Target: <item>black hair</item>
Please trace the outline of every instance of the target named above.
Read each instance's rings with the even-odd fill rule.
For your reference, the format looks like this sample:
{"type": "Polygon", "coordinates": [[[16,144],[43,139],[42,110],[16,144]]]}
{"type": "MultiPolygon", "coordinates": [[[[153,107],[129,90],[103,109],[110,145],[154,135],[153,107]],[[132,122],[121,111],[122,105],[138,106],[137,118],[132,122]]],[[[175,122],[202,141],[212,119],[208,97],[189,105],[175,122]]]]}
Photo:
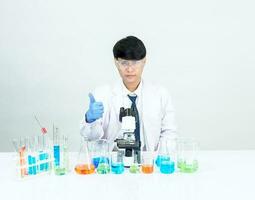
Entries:
{"type": "Polygon", "coordinates": [[[127,37],[120,40],[114,45],[113,50],[113,54],[115,59],[122,58],[120,59],[131,60],[139,60],[143,59],[146,55],[146,50],[145,46],[141,40],[134,36],[127,36],[127,37]]]}

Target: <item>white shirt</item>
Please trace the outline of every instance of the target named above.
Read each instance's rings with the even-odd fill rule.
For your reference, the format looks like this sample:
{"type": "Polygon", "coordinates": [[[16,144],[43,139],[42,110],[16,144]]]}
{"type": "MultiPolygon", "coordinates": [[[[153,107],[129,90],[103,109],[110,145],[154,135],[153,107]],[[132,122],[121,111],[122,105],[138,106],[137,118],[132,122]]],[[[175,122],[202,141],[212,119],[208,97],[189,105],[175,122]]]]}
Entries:
{"type": "MultiPolygon", "coordinates": [[[[146,147],[147,150],[156,150],[160,137],[169,137],[174,138],[177,136],[174,115],[174,111],[169,93],[166,89],[158,85],[142,81],[136,91],[132,92],[137,95],[136,104],[139,113],[140,127],[140,135],[142,146],[140,147],[146,147]]],[[[104,112],[103,117],[91,123],[87,123],[83,118],[80,128],[80,134],[91,140],[102,139],[106,139],[111,142],[115,140],[120,132],[121,125],[119,121],[119,115],[120,107],[131,107],[132,102],[127,95],[132,93],[126,89],[122,82],[112,86],[108,85],[96,88],[93,94],[94,94],[96,101],[101,101],[104,106],[104,112]]]]}
{"type": "Polygon", "coordinates": [[[141,149],[146,149],[146,147],[143,134],[143,117],[142,112],[142,93],[143,81],[141,81],[141,82],[136,90],[132,92],[129,91],[122,82],[123,101],[124,108],[131,108],[132,103],[128,96],[128,95],[133,96],[137,96],[136,101],[136,106],[138,110],[139,116],[140,129],[140,133],[141,149]]]}

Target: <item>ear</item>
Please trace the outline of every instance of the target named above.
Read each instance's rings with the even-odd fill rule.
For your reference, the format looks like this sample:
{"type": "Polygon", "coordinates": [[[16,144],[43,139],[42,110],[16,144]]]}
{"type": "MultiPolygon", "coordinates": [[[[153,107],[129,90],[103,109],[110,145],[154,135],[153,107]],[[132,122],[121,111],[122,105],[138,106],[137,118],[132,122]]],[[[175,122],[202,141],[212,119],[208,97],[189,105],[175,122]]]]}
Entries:
{"type": "Polygon", "coordinates": [[[147,58],[145,56],[143,63],[144,61],[144,64],[146,64],[147,58]]]}
{"type": "Polygon", "coordinates": [[[118,59],[114,58],[114,62],[116,67],[118,68],[118,65],[117,60],[118,59]]]}

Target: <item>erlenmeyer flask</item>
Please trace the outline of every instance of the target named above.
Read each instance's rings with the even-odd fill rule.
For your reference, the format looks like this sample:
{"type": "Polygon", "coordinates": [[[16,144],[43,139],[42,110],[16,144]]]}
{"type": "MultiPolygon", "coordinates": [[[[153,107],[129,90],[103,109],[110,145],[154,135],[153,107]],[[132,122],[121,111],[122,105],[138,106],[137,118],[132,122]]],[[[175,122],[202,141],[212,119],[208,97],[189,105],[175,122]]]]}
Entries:
{"type": "Polygon", "coordinates": [[[117,174],[122,174],[124,171],[124,163],[123,161],[124,151],[114,151],[113,153],[112,151],[111,158],[111,169],[112,173],[117,174]]]}
{"type": "Polygon", "coordinates": [[[81,143],[80,152],[79,152],[77,165],[75,167],[75,171],[79,174],[91,174],[95,172],[95,166],[92,164],[91,159],[90,153],[88,147],[89,143],[87,139],[85,138],[83,138],[81,143]]]}
{"type": "Polygon", "coordinates": [[[175,169],[174,157],[175,157],[174,153],[175,153],[175,139],[161,138],[159,143],[158,154],[156,161],[156,164],[159,169],[161,173],[168,174],[173,173],[175,169]]]}
{"type": "Polygon", "coordinates": [[[97,158],[99,159],[97,169],[97,173],[100,174],[106,174],[110,173],[110,167],[109,150],[109,146],[110,146],[107,140],[101,139],[96,142],[97,147],[99,151],[98,153],[99,153],[97,158]]]}

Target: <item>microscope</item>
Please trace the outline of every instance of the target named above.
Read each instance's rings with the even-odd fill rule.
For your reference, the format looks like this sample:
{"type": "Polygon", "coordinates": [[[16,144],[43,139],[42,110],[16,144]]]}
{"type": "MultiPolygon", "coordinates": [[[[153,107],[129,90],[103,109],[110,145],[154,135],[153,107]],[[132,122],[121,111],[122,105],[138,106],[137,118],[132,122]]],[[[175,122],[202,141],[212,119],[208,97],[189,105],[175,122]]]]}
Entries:
{"type": "Polygon", "coordinates": [[[126,108],[122,107],[120,108],[119,121],[121,122],[121,126],[120,135],[124,137],[114,140],[117,144],[118,149],[122,149],[124,150],[124,154],[123,158],[125,167],[129,167],[135,162],[139,163],[140,165],[140,151],[141,143],[140,141],[136,141],[134,131],[136,127],[135,115],[134,111],[130,108],[126,108]]]}

